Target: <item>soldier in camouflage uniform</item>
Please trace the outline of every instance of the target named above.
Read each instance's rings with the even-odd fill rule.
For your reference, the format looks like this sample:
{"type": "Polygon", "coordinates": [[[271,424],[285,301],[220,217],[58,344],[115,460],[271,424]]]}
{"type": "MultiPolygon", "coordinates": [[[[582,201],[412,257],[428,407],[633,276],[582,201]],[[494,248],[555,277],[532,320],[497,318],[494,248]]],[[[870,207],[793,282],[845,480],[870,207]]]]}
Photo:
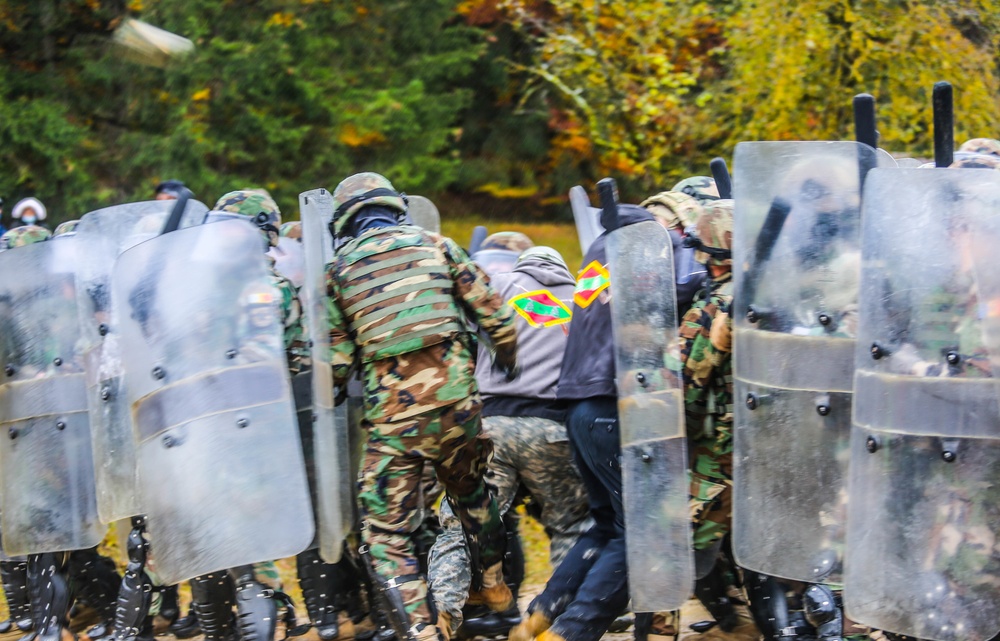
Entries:
{"type": "MultiPolygon", "coordinates": [[[[192,607],[207,641],[224,641],[234,637],[231,614],[234,603],[238,607],[240,636],[268,641],[266,632],[278,615],[276,597],[286,605],[286,622],[294,621],[294,610],[281,592],[280,578],[273,561],[248,566],[202,576],[191,580],[192,607]]],[[[240,357],[253,360],[255,334],[254,329],[254,316],[258,307],[268,313],[276,304],[280,310],[284,328],[284,345],[290,374],[294,376],[301,370],[308,354],[302,322],[302,310],[294,286],[274,269],[274,260],[268,256],[272,286],[279,296],[276,301],[272,292],[245,291],[242,297],[247,304],[243,321],[240,357]]],[[[224,218],[225,213],[247,218],[261,230],[263,239],[261,250],[265,251],[278,243],[281,214],[272,198],[253,190],[240,190],[226,193],[214,206],[213,211],[224,213],[213,218],[224,218]]]]}
{"type": "Polygon", "coordinates": [[[332,363],[336,385],[345,385],[353,368],[360,366],[365,384],[365,425],[368,435],[359,491],[366,562],[373,566],[374,582],[399,638],[430,640],[448,632],[427,601],[427,583],[419,571],[413,538],[422,509],[422,471],[432,464],[465,531],[475,574],[472,595],[498,612],[507,609],[514,600],[503,579],[504,531],[497,507],[483,479],[492,447],[480,430],[481,403],[474,374],[475,362],[466,318],[472,320],[493,344],[494,364],[512,378],[516,376],[516,333],[512,312],[490,286],[488,280],[454,241],[400,222],[407,202],[382,175],[368,172],[347,177],[334,191],[333,233],[340,244],[332,263],[327,267],[332,363]]]}
{"type": "Polygon", "coordinates": [[[302,238],[302,225],[301,221],[289,221],[282,224],[279,231],[281,237],[287,237],[301,242],[302,238]]]}
{"type": "MultiPolygon", "coordinates": [[[[497,489],[497,500],[501,513],[507,516],[522,483],[541,511],[541,521],[551,539],[550,559],[556,567],[578,538],[591,527],[585,489],[572,460],[564,422],[565,408],[555,400],[555,390],[565,347],[575,281],[558,251],[548,247],[534,247],[521,254],[512,272],[496,275],[492,281],[509,306],[518,313],[518,350],[521,355],[522,375],[511,383],[491,370],[485,348],[479,357],[476,375],[483,397],[483,429],[494,443],[494,457],[487,474],[497,489]]],[[[443,531],[431,551],[429,575],[433,597],[440,611],[448,613],[455,628],[462,622],[462,610],[472,577],[459,522],[448,505],[441,506],[443,531]]],[[[507,620],[496,622],[498,633],[504,634],[519,621],[516,609],[507,620]]]]}
{"type": "Polygon", "coordinates": [[[533,242],[525,233],[510,231],[504,231],[490,234],[470,257],[490,276],[511,271],[519,255],[524,251],[534,246],[533,242]]]}
{"type": "Polygon", "coordinates": [[[696,222],[703,209],[701,202],[696,196],[680,191],[671,191],[658,193],[639,204],[653,214],[659,224],[667,230],[673,247],[674,267],[678,316],[682,316],[691,305],[695,296],[704,286],[707,272],[704,265],[695,260],[693,248],[685,247],[686,230],[696,222]]]}
{"type": "MultiPolygon", "coordinates": [[[[707,289],[680,320],[681,356],[683,367],[687,434],[690,445],[691,493],[691,511],[694,529],[693,542],[696,552],[716,555],[724,538],[730,533],[732,514],[733,398],[732,363],[732,321],[729,315],[733,294],[731,247],[732,242],[733,204],[730,199],[706,203],[704,212],[697,221],[695,245],[699,248],[697,261],[707,264],[711,280],[707,289]]],[[[759,634],[752,622],[741,619],[726,596],[725,565],[717,559],[710,574],[696,582],[696,594],[716,620],[723,634],[716,638],[757,640],[759,634]]]]}

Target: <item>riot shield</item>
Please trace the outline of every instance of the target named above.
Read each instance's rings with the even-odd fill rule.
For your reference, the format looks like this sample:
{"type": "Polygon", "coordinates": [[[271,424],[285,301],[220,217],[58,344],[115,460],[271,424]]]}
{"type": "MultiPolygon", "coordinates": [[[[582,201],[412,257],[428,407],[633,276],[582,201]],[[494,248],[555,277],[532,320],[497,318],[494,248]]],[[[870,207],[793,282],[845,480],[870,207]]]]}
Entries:
{"type": "Polygon", "coordinates": [[[996,327],[1000,306],[997,289],[1000,197],[1000,173],[985,169],[878,169],[866,180],[863,221],[863,265],[855,380],[855,401],[851,444],[850,495],[844,594],[848,615],[855,621],[907,636],[944,641],[977,641],[990,639],[1000,631],[1000,552],[995,539],[1000,525],[1000,406],[994,362],[997,354],[996,327]]]}
{"type": "Polygon", "coordinates": [[[441,228],[440,214],[434,203],[427,198],[419,195],[408,196],[408,215],[413,224],[425,230],[440,234],[441,228]]]}
{"type": "Polygon", "coordinates": [[[738,144],[735,156],[734,264],[747,266],[735,271],[734,348],[735,407],[733,548],[738,564],[759,573],[808,582],[838,582],[841,578],[846,527],[847,478],[858,288],[861,264],[860,241],[861,174],[876,165],[880,158],[874,149],[855,142],[756,142],[738,144]]]}
{"type": "Polygon", "coordinates": [[[611,280],[611,312],[616,356],[623,492],[630,594],[634,611],[661,611],[678,609],[692,593],[694,583],[692,543],[688,502],[689,486],[680,366],[672,368],[669,363],[680,363],[678,351],[676,308],[670,238],[656,222],[642,222],[620,228],[609,235],[607,250],[611,280]]]}
{"type": "Polygon", "coordinates": [[[241,565],[291,556],[305,549],[314,535],[311,505],[288,376],[277,290],[272,285],[258,229],[242,219],[177,230],[137,245],[121,254],[112,273],[112,292],[123,303],[119,316],[126,385],[136,438],[140,495],[160,579],[166,584],[241,565]]]}
{"type": "MultiPolygon", "coordinates": [[[[86,376],[97,491],[97,507],[102,522],[109,523],[141,513],[137,491],[136,452],[122,371],[120,334],[117,316],[121,304],[111,296],[110,280],[113,265],[123,251],[160,233],[176,201],[161,200],[125,204],[94,211],[84,216],[77,229],[77,294],[80,317],[80,342],[86,376]]],[[[200,223],[208,209],[201,203],[190,199],[180,226],[186,227],[200,223]]]]}
{"type": "Polygon", "coordinates": [[[11,556],[88,548],[100,542],[105,532],[97,513],[86,384],[79,342],[79,324],[74,277],[78,237],[55,242],[45,242],[5,251],[0,256],[0,340],[4,370],[0,385],[0,476],[3,543],[5,552],[11,556]]]}
{"type": "Polygon", "coordinates": [[[312,388],[314,465],[317,482],[315,492],[320,556],[329,563],[336,563],[340,558],[344,540],[352,528],[354,518],[355,476],[351,476],[349,435],[347,427],[335,411],[334,384],[330,353],[329,324],[327,313],[326,267],[333,258],[333,241],[328,228],[334,210],[332,195],[323,188],[300,194],[300,209],[302,220],[302,238],[306,262],[306,279],[301,291],[306,322],[312,347],[312,388]]]}
{"type": "Polygon", "coordinates": [[[275,268],[277,272],[289,280],[297,289],[302,287],[305,280],[305,258],[302,243],[294,239],[286,237],[280,237],[278,247],[272,247],[268,252],[275,260],[275,268]]]}
{"type": "Polygon", "coordinates": [[[569,196],[572,211],[574,218],[582,253],[585,255],[591,244],[604,230],[600,222],[601,209],[592,207],[585,189],[578,185],[570,189],[569,196]]]}

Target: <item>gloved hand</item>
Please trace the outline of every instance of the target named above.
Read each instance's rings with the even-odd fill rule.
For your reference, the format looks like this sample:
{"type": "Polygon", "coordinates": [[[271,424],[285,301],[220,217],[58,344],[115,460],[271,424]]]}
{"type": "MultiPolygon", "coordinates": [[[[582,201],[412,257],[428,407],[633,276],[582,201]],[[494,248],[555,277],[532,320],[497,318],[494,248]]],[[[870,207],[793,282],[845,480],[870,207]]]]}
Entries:
{"type": "Polygon", "coordinates": [[[516,350],[498,350],[494,356],[493,367],[495,369],[503,374],[507,382],[511,382],[520,376],[520,367],[517,361],[516,350]]]}

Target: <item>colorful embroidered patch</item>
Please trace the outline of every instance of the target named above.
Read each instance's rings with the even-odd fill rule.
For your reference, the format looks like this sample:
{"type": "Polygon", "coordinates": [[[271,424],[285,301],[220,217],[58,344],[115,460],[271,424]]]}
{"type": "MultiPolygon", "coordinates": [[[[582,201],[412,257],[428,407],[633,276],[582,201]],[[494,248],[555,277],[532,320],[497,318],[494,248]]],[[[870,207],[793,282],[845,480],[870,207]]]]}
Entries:
{"type": "Polygon", "coordinates": [[[598,261],[594,260],[578,273],[574,295],[574,301],[580,308],[586,308],[595,300],[601,292],[610,286],[610,275],[606,268],[598,261]]]}
{"type": "Polygon", "coordinates": [[[517,295],[508,302],[515,310],[522,317],[533,327],[549,327],[569,322],[571,318],[571,310],[548,290],[537,290],[517,295]]]}

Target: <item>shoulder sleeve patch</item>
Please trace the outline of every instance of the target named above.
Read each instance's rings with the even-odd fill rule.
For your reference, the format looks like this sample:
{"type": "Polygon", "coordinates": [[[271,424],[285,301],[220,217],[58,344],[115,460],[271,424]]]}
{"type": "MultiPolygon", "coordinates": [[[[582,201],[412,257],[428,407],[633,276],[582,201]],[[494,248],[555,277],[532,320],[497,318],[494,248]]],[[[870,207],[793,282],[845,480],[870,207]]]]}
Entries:
{"type": "Polygon", "coordinates": [[[536,290],[518,295],[508,301],[510,306],[533,327],[549,327],[569,322],[571,318],[571,310],[549,290],[536,290]]]}
{"type": "Polygon", "coordinates": [[[574,301],[580,308],[586,308],[596,300],[599,294],[610,286],[610,275],[607,268],[595,259],[578,273],[574,295],[574,301]]]}

